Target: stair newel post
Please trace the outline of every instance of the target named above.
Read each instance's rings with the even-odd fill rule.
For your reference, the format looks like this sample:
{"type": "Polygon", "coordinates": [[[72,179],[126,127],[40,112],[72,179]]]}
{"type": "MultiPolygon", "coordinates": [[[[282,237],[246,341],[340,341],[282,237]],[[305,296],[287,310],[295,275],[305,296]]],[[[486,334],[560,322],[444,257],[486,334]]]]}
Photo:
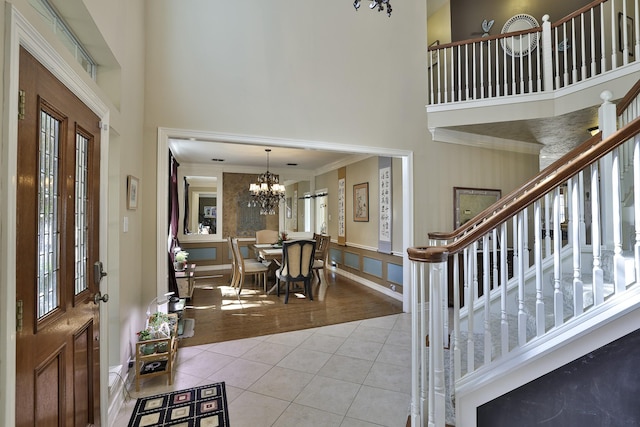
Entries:
{"type": "Polygon", "coordinates": [[[500,227],[500,246],[502,250],[500,254],[501,258],[500,283],[501,307],[501,345],[502,355],[506,355],[509,350],[509,328],[507,314],[507,283],[508,279],[507,262],[507,256],[508,252],[507,243],[507,226],[505,221],[500,227]]]}
{"type": "Polygon", "coordinates": [[[516,215],[517,223],[517,247],[519,248],[519,252],[523,255],[519,257],[518,262],[518,343],[520,347],[526,344],[526,336],[527,316],[524,307],[525,285],[524,274],[524,252],[523,254],[524,246],[524,214],[522,210],[516,215]]]}
{"type": "MultiPolygon", "coordinates": [[[[483,270],[484,274],[483,281],[484,316],[484,363],[489,364],[492,358],[491,349],[490,312],[490,304],[491,300],[490,295],[491,285],[490,274],[490,267],[489,265],[491,250],[489,246],[489,235],[485,234],[482,239],[483,245],[483,250],[482,254],[483,258],[483,270]]],[[[495,252],[494,254],[494,260],[495,258],[495,252]]]]}
{"type": "Polygon", "coordinates": [[[446,259],[445,262],[435,263],[430,264],[429,273],[430,292],[429,299],[429,314],[430,318],[429,327],[429,384],[429,426],[440,427],[445,425],[445,394],[444,361],[443,309],[440,306],[442,302],[441,294],[443,286],[446,286],[446,259]]]}
{"type": "Polygon", "coordinates": [[[569,186],[571,189],[571,197],[570,216],[572,219],[571,224],[572,232],[570,237],[571,241],[573,258],[573,278],[574,310],[574,317],[582,314],[584,308],[583,299],[583,285],[581,277],[581,245],[579,227],[579,180],[574,177],[569,180],[569,186]]]}
{"type": "Polygon", "coordinates": [[[635,234],[634,249],[634,259],[635,279],[637,283],[640,283],[640,135],[636,135],[634,138],[634,142],[633,161],[634,165],[633,169],[634,173],[634,212],[635,234]]]}
{"type": "Polygon", "coordinates": [[[411,349],[412,371],[413,375],[411,381],[412,392],[411,409],[411,427],[422,427],[423,423],[422,419],[424,404],[424,393],[426,382],[425,364],[421,364],[422,360],[422,356],[425,352],[426,332],[421,327],[425,313],[424,306],[421,306],[422,295],[426,286],[424,282],[424,276],[425,262],[412,262],[411,299],[412,344],[411,349]],[[415,374],[419,372],[419,376],[415,374]]]}
{"type": "Polygon", "coordinates": [[[535,268],[536,298],[536,332],[537,336],[542,336],[545,332],[545,322],[544,307],[542,285],[543,276],[542,271],[542,255],[541,204],[540,200],[534,201],[534,227],[535,233],[534,246],[535,268]]]}
{"type": "Polygon", "coordinates": [[[561,281],[561,258],[562,234],[560,218],[560,200],[561,196],[559,187],[556,187],[553,195],[553,235],[554,251],[553,255],[554,273],[554,308],[555,326],[558,327],[562,325],[564,317],[563,312],[563,294],[560,289],[561,281]]]}
{"type": "Polygon", "coordinates": [[[591,173],[591,215],[592,219],[591,232],[591,237],[593,256],[593,283],[594,305],[598,305],[604,302],[604,282],[603,271],[601,265],[601,229],[600,208],[599,169],[597,163],[590,165],[591,173]]]}

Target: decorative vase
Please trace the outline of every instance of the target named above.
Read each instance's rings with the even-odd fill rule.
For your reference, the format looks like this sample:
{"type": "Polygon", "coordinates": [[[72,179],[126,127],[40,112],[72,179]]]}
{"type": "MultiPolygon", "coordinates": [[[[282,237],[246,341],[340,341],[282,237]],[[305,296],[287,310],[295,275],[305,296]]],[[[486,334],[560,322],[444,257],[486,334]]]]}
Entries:
{"type": "Polygon", "coordinates": [[[178,271],[183,271],[185,268],[186,261],[176,261],[174,264],[175,270],[178,271]]]}

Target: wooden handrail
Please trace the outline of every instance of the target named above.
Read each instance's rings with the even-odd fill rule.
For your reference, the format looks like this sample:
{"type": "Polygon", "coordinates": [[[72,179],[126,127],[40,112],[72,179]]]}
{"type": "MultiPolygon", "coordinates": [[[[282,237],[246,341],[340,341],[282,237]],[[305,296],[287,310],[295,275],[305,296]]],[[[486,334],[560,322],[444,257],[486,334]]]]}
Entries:
{"type": "Polygon", "coordinates": [[[588,11],[598,6],[602,3],[609,1],[607,0],[595,0],[572,13],[557,21],[552,24],[552,28],[558,27],[574,18],[575,18],[588,11]]]}
{"type": "Polygon", "coordinates": [[[514,36],[522,35],[532,33],[539,33],[542,31],[542,27],[534,27],[534,28],[490,36],[473,38],[460,41],[453,42],[445,44],[435,45],[428,48],[428,51],[435,51],[452,47],[476,43],[483,42],[491,40],[504,39],[514,36]]]}
{"type": "MultiPolygon", "coordinates": [[[[581,151],[572,158],[575,149],[561,158],[561,165],[554,171],[550,169],[559,162],[556,162],[544,170],[545,174],[538,174],[535,179],[530,181],[518,190],[515,195],[501,199],[501,206],[489,215],[478,220],[474,228],[451,243],[437,247],[420,247],[408,248],[409,259],[415,261],[435,263],[442,262],[447,255],[459,252],[488,233],[513,216],[588,166],[600,159],[635,135],[640,133],[640,116],[606,139],[589,146],[585,143],[580,146],[581,151]]],[[[591,138],[588,142],[595,138],[591,138]]]]}
{"type": "Polygon", "coordinates": [[[620,116],[624,111],[639,94],[640,96],[640,80],[638,80],[634,86],[629,90],[625,96],[617,105],[616,112],[617,116],[620,116]]]}
{"type": "Polygon", "coordinates": [[[453,239],[467,232],[494,212],[502,208],[508,200],[519,198],[525,193],[529,192],[533,188],[543,179],[547,176],[553,174],[568,162],[570,162],[582,152],[597,143],[601,140],[601,133],[599,132],[581,144],[571,150],[561,158],[552,163],[522,185],[503,197],[475,216],[475,220],[468,221],[457,229],[451,232],[432,232],[427,234],[430,239],[449,240],[453,239]]]}

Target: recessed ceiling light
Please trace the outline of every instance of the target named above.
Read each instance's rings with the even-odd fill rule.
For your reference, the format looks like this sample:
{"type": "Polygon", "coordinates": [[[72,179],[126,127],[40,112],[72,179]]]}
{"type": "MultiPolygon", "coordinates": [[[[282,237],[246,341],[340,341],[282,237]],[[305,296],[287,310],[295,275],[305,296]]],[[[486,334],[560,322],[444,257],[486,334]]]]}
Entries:
{"type": "Polygon", "coordinates": [[[298,164],[296,163],[287,163],[287,166],[298,166],[298,164]]]}
{"type": "Polygon", "coordinates": [[[216,162],[224,162],[224,159],[212,158],[211,161],[216,162]]]}

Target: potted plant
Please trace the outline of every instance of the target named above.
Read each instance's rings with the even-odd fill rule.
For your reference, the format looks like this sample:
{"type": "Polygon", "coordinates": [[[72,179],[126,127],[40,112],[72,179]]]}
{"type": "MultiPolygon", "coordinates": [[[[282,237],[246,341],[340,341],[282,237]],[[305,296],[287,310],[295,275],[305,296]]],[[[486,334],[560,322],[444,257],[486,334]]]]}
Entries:
{"type": "MultiPolygon", "coordinates": [[[[142,342],[143,341],[147,341],[155,338],[154,337],[152,331],[146,328],[137,333],[138,337],[138,341],[142,342]]],[[[145,355],[153,354],[156,350],[155,344],[149,343],[141,346],[141,352],[145,355]]]]}
{"type": "Polygon", "coordinates": [[[176,271],[182,271],[185,269],[186,263],[188,256],[188,252],[181,250],[177,252],[176,253],[174,257],[174,266],[176,271]]]}
{"type": "Polygon", "coordinates": [[[286,232],[282,231],[284,232],[281,232],[279,238],[277,242],[277,246],[282,246],[284,241],[286,241],[288,237],[286,232]]]}

